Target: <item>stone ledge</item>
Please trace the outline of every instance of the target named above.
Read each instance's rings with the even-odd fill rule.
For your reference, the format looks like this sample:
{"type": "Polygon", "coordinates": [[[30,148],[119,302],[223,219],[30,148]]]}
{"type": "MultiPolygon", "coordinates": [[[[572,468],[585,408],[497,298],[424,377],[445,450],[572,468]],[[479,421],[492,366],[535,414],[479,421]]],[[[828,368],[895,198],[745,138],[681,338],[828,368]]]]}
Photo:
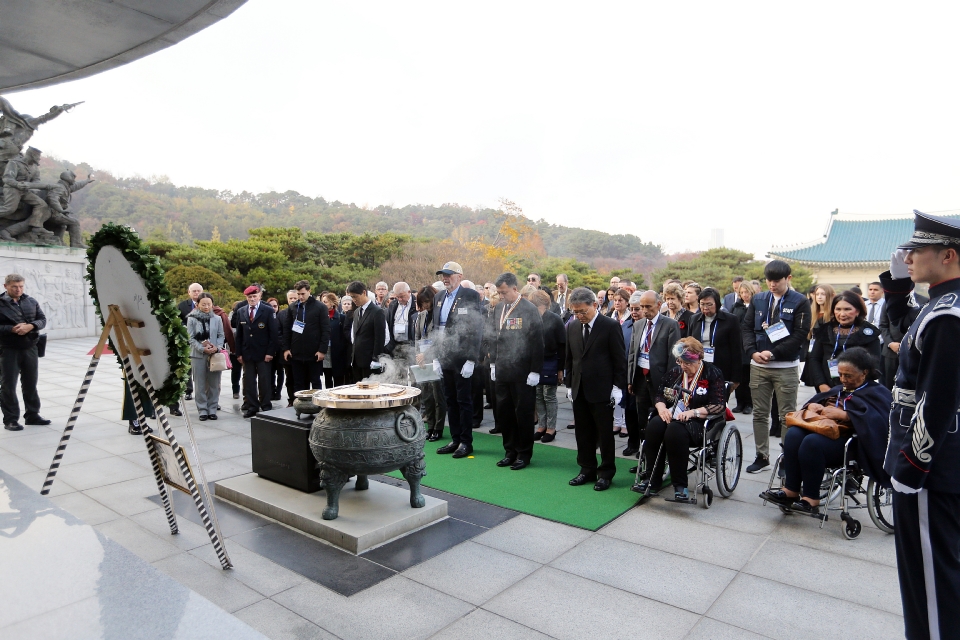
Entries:
{"type": "Polygon", "coordinates": [[[416,509],[409,507],[409,490],[370,480],[368,491],[355,491],[352,481],[345,486],[340,495],[338,519],[323,520],[321,514],[326,505],[326,495],[323,491],[309,494],[279,484],[250,473],[214,483],[216,496],[326,541],[351,553],[358,554],[447,517],[447,501],[424,495],[426,503],[423,508],[416,509]]]}

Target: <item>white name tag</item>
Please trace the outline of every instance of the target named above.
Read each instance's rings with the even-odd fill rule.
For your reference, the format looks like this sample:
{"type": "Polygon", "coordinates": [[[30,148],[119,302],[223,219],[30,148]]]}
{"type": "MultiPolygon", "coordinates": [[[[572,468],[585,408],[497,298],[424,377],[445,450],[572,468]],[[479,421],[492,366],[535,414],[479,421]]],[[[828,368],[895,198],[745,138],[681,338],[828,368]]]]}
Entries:
{"type": "Polygon", "coordinates": [[[814,347],[815,339],[811,339],[809,345],[808,353],[809,352],[813,353],[812,352],[813,348],[814,347]]]}
{"type": "Polygon", "coordinates": [[[641,354],[638,360],[638,364],[641,369],[650,369],[650,361],[649,354],[641,354]]]}
{"type": "Polygon", "coordinates": [[[715,349],[712,347],[708,347],[704,346],[704,358],[705,362],[712,363],[714,362],[715,354],[715,349]]]}
{"type": "Polygon", "coordinates": [[[457,312],[458,315],[467,315],[468,311],[467,309],[458,309],[457,312]]]}
{"type": "Polygon", "coordinates": [[[832,359],[828,361],[829,371],[832,378],[838,378],[839,376],[838,360],[832,359]]]}
{"type": "Polygon", "coordinates": [[[301,321],[295,320],[292,326],[292,330],[296,333],[301,334],[303,333],[305,327],[305,323],[301,321]]]}
{"type": "Polygon", "coordinates": [[[766,328],[765,330],[772,343],[787,337],[791,334],[782,321],[780,321],[775,324],[766,328]]]}
{"type": "Polygon", "coordinates": [[[401,339],[405,340],[407,332],[407,324],[403,322],[396,322],[394,328],[394,333],[395,339],[399,340],[401,339]]]}

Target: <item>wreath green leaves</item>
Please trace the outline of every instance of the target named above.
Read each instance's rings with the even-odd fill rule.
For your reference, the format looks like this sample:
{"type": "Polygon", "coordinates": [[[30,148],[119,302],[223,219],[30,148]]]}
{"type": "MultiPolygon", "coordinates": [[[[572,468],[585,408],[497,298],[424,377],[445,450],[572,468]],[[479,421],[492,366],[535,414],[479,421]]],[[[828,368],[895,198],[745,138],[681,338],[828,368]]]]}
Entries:
{"type": "MultiPolygon", "coordinates": [[[[107,223],[91,237],[87,253],[88,261],[86,278],[90,284],[90,294],[98,316],[104,323],[104,317],[99,304],[94,273],[96,259],[102,247],[110,245],[121,251],[133,269],[144,283],[153,314],[158,320],[162,332],[167,338],[167,359],[170,373],[165,381],[153,381],[157,396],[157,402],[161,405],[174,405],[179,402],[189,375],[189,339],[178,310],[164,280],[164,273],[156,256],[151,255],[137,233],[130,226],[107,223]]],[[[110,345],[122,367],[119,354],[111,339],[110,345]]],[[[135,391],[140,391],[140,384],[135,382],[135,391]]]]}

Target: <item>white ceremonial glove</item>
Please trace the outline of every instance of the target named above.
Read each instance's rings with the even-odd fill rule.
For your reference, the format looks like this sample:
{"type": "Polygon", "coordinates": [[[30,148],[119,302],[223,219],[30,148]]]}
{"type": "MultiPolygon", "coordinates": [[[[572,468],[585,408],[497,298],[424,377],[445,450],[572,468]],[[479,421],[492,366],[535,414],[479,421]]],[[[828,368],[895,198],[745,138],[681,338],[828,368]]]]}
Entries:
{"type": "Polygon", "coordinates": [[[491,364],[490,367],[490,377],[491,381],[496,381],[495,366],[495,364],[491,364]]]}
{"type": "Polygon", "coordinates": [[[370,367],[373,370],[379,370],[383,367],[382,366],[379,361],[372,361],[370,367]]]}
{"type": "Polygon", "coordinates": [[[890,269],[891,277],[895,279],[906,279],[910,277],[905,260],[908,250],[904,249],[899,249],[891,254],[890,269]]]}
{"type": "Polygon", "coordinates": [[[566,397],[568,401],[572,402],[573,398],[572,389],[568,387],[566,393],[566,397]]]}
{"type": "Polygon", "coordinates": [[[622,399],[622,391],[618,387],[614,386],[612,389],[610,397],[615,406],[619,405],[622,399]]]}
{"type": "Polygon", "coordinates": [[[442,369],[439,360],[434,360],[432,364],[433,369],[435,374],[442,377],[442,369]]]}
{"type": "Polygon", "coordinates": [[[463,366],[461,372],[461,376],[466,379],[469,379],[473,375],[475,363],[471,361],[466,361],[463,366]]]}
{"type": "Polygon", "coordinates": [[[891,481],[893,489],[898,492],[905,494],[913,494],[918,493],[922,489],[917,489],[904,485],[896,480],[897,479],[891,477],[891,481]]]}
{"type": "Polygon", "coordinates": [[[534,387],[538,385],[540,380],[540,373],[532,372],[527,376],[526,383],[529,386],[534,387]]]}

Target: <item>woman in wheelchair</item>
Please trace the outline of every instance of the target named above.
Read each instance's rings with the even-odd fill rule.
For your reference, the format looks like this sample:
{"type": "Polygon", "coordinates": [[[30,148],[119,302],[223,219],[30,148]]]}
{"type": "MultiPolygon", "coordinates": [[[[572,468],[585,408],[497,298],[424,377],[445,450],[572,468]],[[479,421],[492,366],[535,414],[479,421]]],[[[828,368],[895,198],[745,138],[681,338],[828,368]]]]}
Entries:
{"type": "Polygon", "coordinates": [[[851,448],[851,454],[856,460],[861,471],[884,486],[889,488],[889,478],[882,468],[887,438],[889,410],[892,398],[889,391],[874,380],[878,374],[873,356],[863,347],[853,347],[839,355],[838,362],[840,384],[813,397],[803,408],[835,421],[839,426],[839,437],[832,438],[798,426],[791,426],[784,435],[782,465],[785,475],[782,489],[767,489],[759,496],[765,500],[786,508],[809,515],[818,515],[825,469],[842,467],[844,463],[844,448],[851,432],[857,435],[856,446],[851,448]]]}
{"type": "Polygon", "coordinates": [[[646,428],[644,448],[646,468],[652,470],[648,479],[639,485],[637,491],[656,493],[662,485],[665,463],[668,459],[676,501],[689,501],[687,470],[690,448],[702,445],[704,424],[709,417],[725,413],[725,386],[722,372],[712,364],[704,361],[703,345],[693,337],[685,337],[672,347],[672,354],[676,359],[676,366],[666,372],[662,380],[655,401],[656,415],[651,418],[646,428]]]}

